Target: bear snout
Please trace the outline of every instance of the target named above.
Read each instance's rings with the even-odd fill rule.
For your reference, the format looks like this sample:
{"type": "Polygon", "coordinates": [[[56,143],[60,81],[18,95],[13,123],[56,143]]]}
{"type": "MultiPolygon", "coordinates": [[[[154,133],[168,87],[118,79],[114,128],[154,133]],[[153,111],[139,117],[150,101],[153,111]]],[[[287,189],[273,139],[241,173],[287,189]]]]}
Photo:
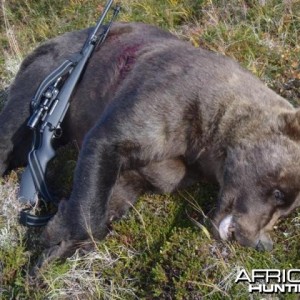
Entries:
{"type": "Polygon", "coordinates": [[[233,234],[234,226],[232,215],[228,215],[224,218],[223,218],[218,227],[219,235],[222,240],[227,240],[231,239],[233,234]]]}
{"type": "Polygon", "coordinates": [[[261,231],[258,235],[254,233],[249,231],[249,228],[244,230],[240,225],[235,222],[233,215],[229,214],[224,217],[219,224],[218,229],[218,233],[220,238],[225,241],[232,240],[236,240],[240,245],[254,248],[259,251],[271,251],[273,248],[273,242],[268,233],[261,231]]]}

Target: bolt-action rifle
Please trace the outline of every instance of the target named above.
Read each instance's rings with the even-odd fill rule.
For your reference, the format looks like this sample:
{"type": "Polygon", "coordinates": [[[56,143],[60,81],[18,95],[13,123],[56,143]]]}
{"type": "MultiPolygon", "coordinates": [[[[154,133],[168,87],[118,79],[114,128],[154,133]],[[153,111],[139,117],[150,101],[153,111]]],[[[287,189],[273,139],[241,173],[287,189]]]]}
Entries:
{"type": "MultiPolygon", "coordinates": [[[[75,54],[64,62],[56,69],[44,79],[38,88],[31,102],[31,115],[27,124],[30,129],[33,130],[33,141],[32,148],[28,156],[28,165],[22,175],[19,196],[20,201],[34,207],[39,199],[46,203],[54,201],[47,187],[45,176],[46,169],[48,163],[56,154],[52,144],[54,138],[60,137],[62,133],[61,124],[69,107],[73,91],[80,79],[85,67],[95,48],[104,42],[110,30],[112,23],[120,11],[119,5],[114,9],[112,17],[107,25],[102,24],[114,0],[109,0],[104,9],[92,32],[89,36],[80,52],[75,54]]],[[[30,208],[21,211],[20,220],[21,223],[28,226],[41,226],[46,224],[53,214],[49,214],[42,216],[30,214],[30,208]]]]}

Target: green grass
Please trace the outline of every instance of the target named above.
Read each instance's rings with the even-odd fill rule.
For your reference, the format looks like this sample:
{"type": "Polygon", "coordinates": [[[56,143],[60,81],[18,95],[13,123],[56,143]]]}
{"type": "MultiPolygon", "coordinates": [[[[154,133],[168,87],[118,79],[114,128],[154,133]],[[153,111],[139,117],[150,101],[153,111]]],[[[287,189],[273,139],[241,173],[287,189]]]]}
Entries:
{"type": "MultiPolygon", "coordinates": [[[[202,208],[206,213],[213,207],[216,197],[216,187],[208,185],[198,185],[177,195],[144,196],[125,218],[114,224],[112,233],[103,242],[97,242],[97,250],[82,256],[77,254],[62,264],[53,264],[41,270],[37,277],[31,277],[30,272],[41,250],[38,241],[39,230],[26,230],[17,223],[17,214],[21,207],[16,200],[18,173],[13,172],[0,182],[0,299],[195,299],[241,299],[250,299],[246,285],[234,283],[238,270],[243,267],[249,270],[256,268],[298,268],[300,264],[299,250],[300,246],[299,232],[300,216],[296,213],[279,224],[273,234],[276,244],[274,250],[269,253],[263,253],[241,247],[235,243],[216,242],[210,235],[202,215],[202,208]]],[[[122,0],[123,9],[119,21],[141,21],[165,28],[196,46],[200,46],[231,56],[259,77],[268,85],[295,105],[299,105],[300,7],[300,1],[285,1],[273,0],[265,1],[171,0],[122,0]]],[[[47,1],[27,0],[23,1],[7,0],[2,2],[0,25],[0,105],[5,102],[7,87],[13,78],[22,59],[42,41],[64,32],[93,25],[104,2],[92,0],[47,1]]],[[[61,151],[59,160],[52,164],[52,173],[59,173],[60,179],[51,183],[59,196],[67,196],[70,190],[77,151],[73,145],[61,151]],[[58,166],[60,161],[65,163],[62,171],[58,166]]],[[[297,295],[285,295],[285,299],[297,299],[297,295]]],[[[262,299],[261,295],[254,294],[252,299],[262,299]]]]}

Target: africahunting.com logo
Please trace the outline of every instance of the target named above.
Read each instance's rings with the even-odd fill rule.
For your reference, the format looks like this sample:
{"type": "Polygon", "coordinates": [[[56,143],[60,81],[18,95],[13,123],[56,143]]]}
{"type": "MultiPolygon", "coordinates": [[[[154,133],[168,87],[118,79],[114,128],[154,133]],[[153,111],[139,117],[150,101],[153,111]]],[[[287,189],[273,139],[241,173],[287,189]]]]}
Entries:
{"type": "Polygon", "coordinates": [[[241,282],[244,283],[248,283],[248,289],[249,293],[263,293],[267,294],[276,293],[300,293],[300,269],[291,269],[287,270],[273,269],[254,269],[248,273],[245,269],[241,269],[238,273],[235,282],[237,283],[241,282]]]}

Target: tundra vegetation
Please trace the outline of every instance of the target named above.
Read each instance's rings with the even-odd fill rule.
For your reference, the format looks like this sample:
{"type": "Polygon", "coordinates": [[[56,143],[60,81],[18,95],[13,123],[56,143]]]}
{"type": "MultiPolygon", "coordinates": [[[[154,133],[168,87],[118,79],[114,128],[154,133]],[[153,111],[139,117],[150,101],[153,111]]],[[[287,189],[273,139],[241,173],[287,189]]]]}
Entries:
{"type": "MultiPolygon", "coordinates": [[[[27,229],[19,225],[17,216],[20,208],[16,198],[16,194],[21,170],[14,170],[0,181],[0,299],[203,299],[261,299],[262,295],[248,295],[247,284],[235,284],[235,279],[240,269],[274,268],[279,269],[299,268],[300,262],[299,252],[300,244],[299,238],[300,216],[298,212],[279,222],[273,233],[275,248],[270,252],[258,252],[253,249],[244,248],[235,243],[220,242],[213,239],[208,229],[206,215],[213,209],[217,195],[217,187],[203,183],[174,195],[144,196],[124,219],[114,224],[111,233],[104,241],[96,242],[96,250],[89,253],[77,253],[63,263],[53,263],[45,267],[34,277],[30,276],[30,271],[35,264],[41,251],[39,243],[39,229],[27,229]]],[[[300,0],[261,0],[257,1],[239,0],[228,1],[206,0],[122,0],[123,10],[118,19],[122,21],[140,21],[157,25],[168,30],[197,47],[203,47],[233,57],[278,93],[299,107],[300,87],[300,0]]],[[[87,27],[93,25],[106,1],[86,0],[52,1],[2,0],[0,24],[0,109],[5,101],[7,90],[23,58],[41,42],[64,32],[87,27]]],[[[49,172],[56,175],[50,185],[63,197],[68,197],[72,181],[72,175],[78,150],[76,145],[69,145],[59,151],[58,156],[51,164],[49,172]],[[61,170],[58,161],[64,162],[61,170]]],[[[296,295],[285,295],[285,299],[297,299],[296,295]]]]}

